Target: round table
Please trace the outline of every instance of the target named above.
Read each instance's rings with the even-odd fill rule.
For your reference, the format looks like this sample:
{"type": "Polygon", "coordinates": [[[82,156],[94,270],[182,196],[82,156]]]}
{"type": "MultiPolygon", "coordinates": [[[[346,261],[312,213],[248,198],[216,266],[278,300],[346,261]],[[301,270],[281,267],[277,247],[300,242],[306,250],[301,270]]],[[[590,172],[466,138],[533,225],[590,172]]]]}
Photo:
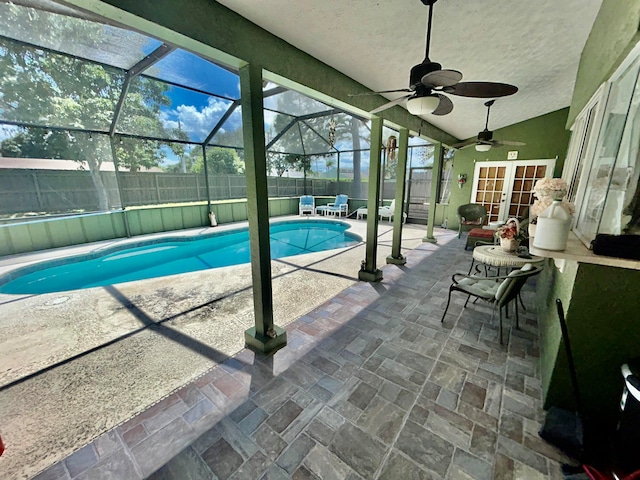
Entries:
{"type": "Polygon", "coordinates": [[[508,252],[502,249],[500,246],[487,245],[485,246],[478,246],[473,249],[473,259],[478,262],[497,267],[507,267],[518,268],[523,266],[528,263],[536,263],[544,261],[544,257],[529,255],[530,258],[519,257],[515,252],[508,252]]]}

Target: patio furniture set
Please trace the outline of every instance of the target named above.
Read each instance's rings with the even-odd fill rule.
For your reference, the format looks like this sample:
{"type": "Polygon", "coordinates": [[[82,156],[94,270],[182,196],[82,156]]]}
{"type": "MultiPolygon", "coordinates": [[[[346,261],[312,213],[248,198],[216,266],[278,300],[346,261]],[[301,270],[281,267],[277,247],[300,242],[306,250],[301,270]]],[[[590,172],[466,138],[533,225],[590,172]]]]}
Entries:
{"type": "MultiPolygon", "coordinates": [[[[344,215],[346,218],[349,214],[348,205],[348,196],[343,194],[338,194],[334,201],[326,205],[316,206],[314,196],[310,195],[304,195],[300,197],[299,208],[299,216],[306,214],[313,215],[319,214],[324,216],[331,215],[340,217],[344,215]]],[[[379,208],[378,213],[381,220],[387,218],[390,223],[395,213],[395,199],[387,206],[383,206],[379,208]]],[[[356,210],[356,219],[361,220],[368,212],[367,207],[361,207],[356,210]]],[[[403,222],[406,221],[407,214],[403,212],[403,222]]]]}
{"type": "Polygon", "coordinates": [[[503,311],[508,312],[507,308],[510,303],[514,303],[515,317],[515,327],[519,329],[519,320],[518,299],[521,304],[520,291],[528,279],[538,274],[543,268],[542,262],[544,258],[523,253],[505,251],[502,247],[493,244],[496,224],[482,229],[487,217],[487,212],[483,205],[476,204],[463,205],[458,209],[459,225],[458,239],[464,229],[469,232],[466,240],[465,251],[470,245],[473,249],[473,259],[468,273],[455,273],[452,277],[452,282],[449,288],[447,303],[441,320],[443,323],[451,301],[451,294],[455,291],[467,294],[467,299],[464,304],[465,309],[470,298],[481,299],[493,305],[493,316],[495,316],[495,309],[499,310],[499,334],[500,344],[503,344],[503,311]],[[480,269],[474,275],[472,271],[475,261],[485,265],[484,275],[480,275],[480,269]],[[493,276],[489,275],[488,267],[497,267],[497,275],[493,276]],[[505,268],[509,273],[500,276],[500,268],[505,268]]]}

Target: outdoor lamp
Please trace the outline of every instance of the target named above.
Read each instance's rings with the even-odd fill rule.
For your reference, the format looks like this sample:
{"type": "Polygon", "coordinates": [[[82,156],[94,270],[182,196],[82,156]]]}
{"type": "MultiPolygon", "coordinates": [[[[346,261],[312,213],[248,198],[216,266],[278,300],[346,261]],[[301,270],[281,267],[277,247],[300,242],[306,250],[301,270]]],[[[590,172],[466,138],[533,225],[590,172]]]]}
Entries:
{"type": "Polygon", "coordinates": [[[440,97],[433,95],[426,95],[428,96],[416,97],[410,98],[407,102],[407,108],[410,113],[414,115],[420,115],[429,114],[433,112],[438,106],[440,102],[440,97]]]}
{"type": "Polygon", "coordinates": [[[476,151],[483,152],[489,151],[491,149],[491,145],[489,144],[476,144],[475,147],[476,151]]]}

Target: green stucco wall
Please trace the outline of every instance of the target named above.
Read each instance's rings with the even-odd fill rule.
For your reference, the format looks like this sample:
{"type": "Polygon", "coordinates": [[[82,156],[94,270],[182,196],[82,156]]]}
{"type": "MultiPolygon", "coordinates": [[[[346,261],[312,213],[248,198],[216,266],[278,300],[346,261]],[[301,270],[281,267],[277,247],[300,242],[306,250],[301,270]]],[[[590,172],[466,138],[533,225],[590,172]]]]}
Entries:
{"type": "Polygon", "coordinates": [[[542,390],[544,398],[548,398],[552,375],[555,369],[556,376],[554,385],[555,391],[553,396],[556,402],[560,401],[565,408],[572,406],[573,399],[570,390],[557,387],[561,385],[566,386],[569,381],[569,372],[566,365],[566,359],[561,341],[562,337],[559,320],[555,303],[556,299],[561,299],[565,313],[572,297],[576,274],[578,270],[578,263],[573,261],[566,262],[561,273],[552,259],[548,259],[537,281],[536,300],[540,337],[542,390]],[[563,359],[562,366],[555,367],[559,356],[563,359]]]}
{"type": "MultiPolygon", "coordinates": [[[[578,378],[578,382],[586,413],[592,418],[612,426],[615,422],[623,383],[619,367],[630,359],[640,357],[640,271],[581,263],[556,276],[551,292],[546,295],[552,304],[556,295],[565,296],[573,278],[574,279],[570,302],[564,301],[567,326],[578,378]]],[[[557,405],[567,408],[573,408],[566,357],[563,346],[560,342],[560,333],[556,314],[549,311],[542,321],[545,330],[546,340],[543,346],[549,354],[544,356],[543,369],[543,382],[546,406],[557,405]],[[550,362],[554,352],[557,356],[557,360],[549,372],[550,362]]]]}
{"type": "Polygon", "coordinates": [[[482,161],[507,161],[507,152],[511,150],[518,150],[518,160],[546,159],[557,158],[554,176],[560,176],[566,155],[570,134],[565,128],[566,120],[569,109],[566,108],[494,131],[494,139],[499,139],[525,142],[526,146],[514,147],[505,146],[493,149],[487,152],[477,152],[473,146],[455,152],[453,178],[455,183],[459,174],[463,173],[467,175],[468,180],[461,190],[456,185],[452,189],[451,197],[447,213],[448,217],[447,224],[448,228],[458,229],[458,222],[456,212],[459,205],[469,203],[473,185],[473,178],[475,162],[482,161]]]}
{"type": "MultiPolygon", "coordinates": [[[[538,284],[540,322],[542,335],[541,354],[541,369],[545,407],[556,405],[572,409],[573,403],[567,363],[553,302],[559,297],[563,300],[583,401],[589,413],[611,426],[615,420],[622,383],[619,371],[620,365],[631,358],[640,356],[640,302],[637,295],[640,290],[640,271],[572,262],[568,262],[563,272],[558,271],[552,264],[538,284]]],[[[600,85],[607,80],[639,40],[640,0],[604,0],[582,54],[571,105],[566,125],[571,126],[575,118],[600,85]]]]}
{"type": "Polygon", "coordinates": [[[571,127],[576,117],[580,112],[600,85],[607,80],[637,42],[639,38],[638,33],[640,22],[640,0],[604,0],[584,48],[578,70],[569,114],[567,120],[567,128],[571,127]]]}

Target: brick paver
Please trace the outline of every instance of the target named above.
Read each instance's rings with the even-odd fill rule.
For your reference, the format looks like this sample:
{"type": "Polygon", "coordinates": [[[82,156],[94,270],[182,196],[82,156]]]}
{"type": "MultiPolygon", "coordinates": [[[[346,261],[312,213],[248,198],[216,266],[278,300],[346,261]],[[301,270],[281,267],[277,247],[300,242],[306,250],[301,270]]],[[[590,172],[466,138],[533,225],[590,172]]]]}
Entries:
{"type": "Polygon", "coordinates": [[[534,281],[522,290],[527,312],[521,314],[521,331],[512,330],[508,319],[505,325],[505,346],[499,345],[497,322],[491,319],[491,306],[479,303],[463,308],[465,297],[454,295],[445,323],[440,321],[452,272],[468,270],[472,255],[450,234],[437,245],[425,244],[406,254],[406,267],[384,266],[384,280],[377,284],[358,283],[287,327],[289,345],[272,356],[257,355],[247,349],[41,474],[40,478],[62,479],[99,478],[111,469],[133,478],[174,479],[271,479],[462,479],[562,478],[559,464],[569,460],[536,436],[542,419],[537,321],[533,301],[534,281]],[[107,453],[99,447],[109,440],[107,453]]]}

